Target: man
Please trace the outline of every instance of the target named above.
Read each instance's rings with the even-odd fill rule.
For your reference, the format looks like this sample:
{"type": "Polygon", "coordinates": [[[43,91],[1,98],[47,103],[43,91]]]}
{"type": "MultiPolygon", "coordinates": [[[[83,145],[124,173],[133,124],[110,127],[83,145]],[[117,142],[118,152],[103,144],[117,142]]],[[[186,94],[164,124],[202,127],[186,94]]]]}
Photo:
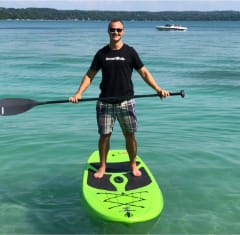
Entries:
{"type": "Polygon", "coordinates": [[[133,85],[131,77],[133,69],[137,70],[140,75],[146,83],[150,86],[159,94],[161,98],[169,96],[169,92],[160,88],[155,81],[151,74],[144,65],[136,51],[131,47],[123,43],[122,38],[124,34],[124,23],[120,20],[111,20],[108,26],[109,44],[104,47],[97,52],[88,71],[84,76],[80,85],[75,95],[69,98],[71,102],[75,103],[79,101],[85,91],[90,85],[97,72],[101,69],[102,73],[102,80],[100,86],[101,91],[100,98],[105,98],[98,101],[96,107],[98,128],[100,136],[99,141],[100,167],[94,175],[95,178],[102,178],[106,170],[107,155],[109,150],[110,139],[114,123],[116,119],[118,120],[125,138],[126,147],[130,160],[130,165],[133,176],[141,176],[141,172],[137,167],[136,163],[137,145],[135,137],[135,133],[137,129],[137,124],[135,110],[135,103],[133,99],[123,98],[126,97],[130,97],[134,95],[133,85]],[[119,99],[113,100],[106,100],[107,97],[119,97],[119,99]]]}

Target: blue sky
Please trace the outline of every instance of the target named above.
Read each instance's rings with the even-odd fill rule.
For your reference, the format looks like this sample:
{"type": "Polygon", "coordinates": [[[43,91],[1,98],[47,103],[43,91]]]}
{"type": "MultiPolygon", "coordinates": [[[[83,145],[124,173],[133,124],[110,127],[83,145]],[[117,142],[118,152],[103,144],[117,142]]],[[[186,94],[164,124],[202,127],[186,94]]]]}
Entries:
{"type": "Polygon", "coordinates": [[[0,0],[0,7],[26,8],[29,7],[44,7],[60,9],[69,9],[92,10],[111,10],[118,11],[116,10],[137,11],[162,11],[171,10],[175,11],[194,10],[206,11],[219,10],[235,10],[240,11],[240,0],[0,0]]]}

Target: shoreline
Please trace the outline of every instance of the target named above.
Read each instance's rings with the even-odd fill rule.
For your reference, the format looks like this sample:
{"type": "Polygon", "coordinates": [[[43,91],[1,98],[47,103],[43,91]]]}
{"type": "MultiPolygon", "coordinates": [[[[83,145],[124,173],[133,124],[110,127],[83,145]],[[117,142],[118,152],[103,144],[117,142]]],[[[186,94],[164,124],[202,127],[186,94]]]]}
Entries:
{"type": "Polygon", "coordinates": [[[125,21],[190,21],[240,21],[240,11],[163,11],[159,12],[141,11],[99,11],[91,10],[93,11],[73,10],[58,10],[50,8],[0,8],[0,20],[64,20],[87,21],[96,20],[103,21],[107,21],[113,18],[119,18],[125,21]]]}

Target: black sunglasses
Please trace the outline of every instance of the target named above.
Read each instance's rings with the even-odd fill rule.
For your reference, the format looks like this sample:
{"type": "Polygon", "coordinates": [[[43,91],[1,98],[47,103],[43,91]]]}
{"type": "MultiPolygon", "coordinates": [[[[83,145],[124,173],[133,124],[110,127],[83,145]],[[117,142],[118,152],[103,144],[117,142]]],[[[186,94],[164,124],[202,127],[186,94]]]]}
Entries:
{"type": "Polygon", "coordinates": [[[111,28],[108,30],[112,33],[116,31],[119,33],[120,33],[124,30],[121,28],[111,28]]]}

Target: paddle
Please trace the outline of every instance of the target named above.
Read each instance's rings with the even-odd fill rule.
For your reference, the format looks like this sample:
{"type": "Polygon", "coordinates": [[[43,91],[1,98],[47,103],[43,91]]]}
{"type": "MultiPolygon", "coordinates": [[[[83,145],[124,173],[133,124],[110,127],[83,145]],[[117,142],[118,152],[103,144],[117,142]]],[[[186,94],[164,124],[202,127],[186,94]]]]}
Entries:
{"type": "MultiPolygon", "coordinates": [[[[16,115],[27,111],[38,105],[52,104],[63,103],[67,103],[71,102],[68,100],[64,100],[46,101],[41,102],[29,99],[19,98],[8,98],[4,99],[0,99],[0,114],[1,116],[5,116],[16,115]]],[[[110,100],[120,100],[134,98],[152,97],[159,96],[158,94],[147,94],[145,95],[135,95],[131,97],[116,97],[96,98],[83,98],[79,101],[81,102],[90,101],[95,101],[99,100],[103,101],[110,100]]],[[[185,95],[184,90],[179,91],[181,92],[171,93],[170,92],[170,96],[174,96],[179,95],[183,98],[185,95]]]]}

